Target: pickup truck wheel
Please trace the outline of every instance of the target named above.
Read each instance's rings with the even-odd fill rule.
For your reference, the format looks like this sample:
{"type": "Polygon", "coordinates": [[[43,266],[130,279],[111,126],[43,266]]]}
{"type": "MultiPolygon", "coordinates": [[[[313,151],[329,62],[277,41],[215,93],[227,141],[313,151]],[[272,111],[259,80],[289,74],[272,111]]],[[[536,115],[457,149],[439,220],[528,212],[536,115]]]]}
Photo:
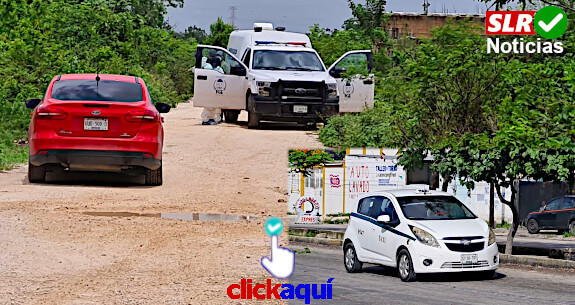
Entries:
{"type": "Polygon", "coordinates": [[[43,182],[45,181],[46,173],[46,167],[42,165],[40,166],[35,166],[29,162],[28,171],[28,181],[32,183],[43,182]]]}
{"type": "Polygon", "coordinates": [[[535,221],[537,220],[532,218],[531,220],[530,218],[527,224],[527,228],[529,233],[532,234],[536,234],[538,233],[540,229],[537,221],[535,221]]]}
{"type": "Polygon", "coordinates": [[[257,128],[259,127],[260,123],[260,119],[259,115],[255,113],[255,101],[254,97],[250,95],[248,98],[248,128],[252,129],[257,128]]]}
{"type": "Polygon", "coordinates": [[[162,177],[162,167],[161,165],[158,169],[154,170],[146,169],[145,176],[145,185],[150,186],[158,186],[162,185],[163,182],[162,177]]]}
{"type": "Polygon", "coordinates": [[[223,110],[223,112],[224,118],[226,123],[230,123],[234,124],[237,123],[240,112],[239,110],[223,110]]]}

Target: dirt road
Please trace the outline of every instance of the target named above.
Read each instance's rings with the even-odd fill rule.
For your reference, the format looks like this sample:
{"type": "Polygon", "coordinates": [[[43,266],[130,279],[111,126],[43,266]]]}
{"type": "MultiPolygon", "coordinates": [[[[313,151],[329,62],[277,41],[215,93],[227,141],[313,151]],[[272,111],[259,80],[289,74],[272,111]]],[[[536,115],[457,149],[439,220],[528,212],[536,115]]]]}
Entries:
{"type": "Polygon", "coordinates": [[[141,178],[106,174],[73,173],[48,176],[49,182],[45,184],[28,184],[25,165],[8,172],[0,173],[0,304],[231,304],[225,293],[227,287],[243,278],[251,278],[258,282],[270,277],[260,265],[260,257],[269,255],[269,240],[263,231],[263,223],[268,215],[285,215],[287,149],[295,147],[311,148],[320,146],[316,136],[301,129],[275,128],[263,130],[249,130],[244,126],[225,124],[214,126],[201,126],[199,118],[201,110],[186,102],[165,116],[164,185],[160,187],[145,187],[138,184],[141,178]],[[126,212],[150,214],[169,213],[217,213],[258,216],[254,219],[226,222],[176,220],[125,214],[121,217],[85,215],[85,212],[109,213],[126,212]]]}

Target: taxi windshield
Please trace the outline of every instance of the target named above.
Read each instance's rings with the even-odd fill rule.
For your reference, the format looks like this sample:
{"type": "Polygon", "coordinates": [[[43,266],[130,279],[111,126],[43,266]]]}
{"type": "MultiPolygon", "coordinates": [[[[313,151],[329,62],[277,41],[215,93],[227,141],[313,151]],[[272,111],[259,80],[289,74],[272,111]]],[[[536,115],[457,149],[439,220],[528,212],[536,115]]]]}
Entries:
{"type": "Polygon", "coordinates": [[[306,71],[324,71],[324,68],[318,56],[314,52],[306,51],[287,51],[265,50],[259,50],[254,52],[253,65],[253,69],[270,70],[306,71]]]}
{"type": "Polygon", "coordinates": [[[464,219],[472,219],[477,218],[469,209],[455,198],[448,196],[418,196],[416,197],[403,197],[397,198],[398,201],[405,217],[412,220],[441,220],[464,219]]]}

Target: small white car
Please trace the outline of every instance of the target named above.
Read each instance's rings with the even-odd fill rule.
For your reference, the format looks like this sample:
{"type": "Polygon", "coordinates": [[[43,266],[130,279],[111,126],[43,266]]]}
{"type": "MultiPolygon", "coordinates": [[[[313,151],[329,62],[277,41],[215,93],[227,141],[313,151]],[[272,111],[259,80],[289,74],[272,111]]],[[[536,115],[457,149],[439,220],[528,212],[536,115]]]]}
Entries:
{"type": "Polygon", "coordinates": [[[477,217],[463,204],[450,194],[444,192],[424,190],[405,189],[378,192],[364,195],[359,198],[356,212],[352,213],[344,238],[343,246],[345,267],[349,273],[361,271],[363,263],[377,264],[397,268],[398,274],[402,281],[414,281],[419,273],[436,273],[470,271],[482,272],[486,278],[492,278],[499,265],[499,253],[494,234],[485,221],[477,217]]]}

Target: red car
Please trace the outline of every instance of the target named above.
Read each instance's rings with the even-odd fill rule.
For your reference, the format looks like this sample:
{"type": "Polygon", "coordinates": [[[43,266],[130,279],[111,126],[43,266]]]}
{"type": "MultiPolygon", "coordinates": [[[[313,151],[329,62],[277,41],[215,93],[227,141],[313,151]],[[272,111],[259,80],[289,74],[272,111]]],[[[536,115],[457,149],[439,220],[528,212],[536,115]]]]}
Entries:
{"type": "Polygon", "coordinates": [[[145,175],[145,185],[162,185],[162,152],[164,133],[160,114],[169,112],[170,106],[163,103],[153,103],[145,83],[141,78],[130,76],[95,74],[71,74],[54,76],[43,99],[33,99],[26,101],[26,107],[34,109],[29,127],[29,138],[30,152],[28,178],[30,182],[43,182],[46,178],[46,172],[61,170],[83,171],[127,172],[145,175]]]}

